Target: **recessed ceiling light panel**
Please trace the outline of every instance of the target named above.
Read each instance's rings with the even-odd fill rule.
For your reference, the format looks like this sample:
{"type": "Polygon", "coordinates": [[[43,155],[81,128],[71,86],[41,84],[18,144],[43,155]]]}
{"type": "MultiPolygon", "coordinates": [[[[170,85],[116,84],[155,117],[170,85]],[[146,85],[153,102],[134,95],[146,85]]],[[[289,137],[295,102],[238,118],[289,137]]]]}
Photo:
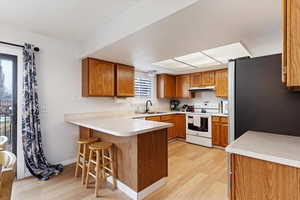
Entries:
{"type": "Polygon", "coordinates": [[[177,57],[174,59],[188,64],[197,67],[204,67],[216,65],[217,65],[221,64],[217,62],[213,59],[205,55],[200,52],[195,52],[197,53],[194,53],[179,57],[177,57]]]}
{"type": "Polygon", "coordinates": [[[231,59],[234,59],[242,57],[251,56],[251,55],[245,47],[239,42],[238,43],[234,43],[232,44],[219,47],[207,50],[202,51],[204,54],[217,60],[225,64],[231,59]]]}
{"type": "Polygon", "coordinates": [[[186,68],[190,68],[190,66],[186,64],[170,59],[162,61],[155,63],[152,64],[155,65],[156,65],[164,68],[173,70],[178,69],[186,68]]]}

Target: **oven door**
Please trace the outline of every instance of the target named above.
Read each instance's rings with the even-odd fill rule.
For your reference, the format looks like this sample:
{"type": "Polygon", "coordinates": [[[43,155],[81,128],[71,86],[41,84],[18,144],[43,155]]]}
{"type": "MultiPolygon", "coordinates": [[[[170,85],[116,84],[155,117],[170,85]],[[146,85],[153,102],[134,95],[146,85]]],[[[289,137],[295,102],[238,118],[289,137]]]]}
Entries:
{"type": "Polygon", "coordinates": [[[210,116],[193,115],[189,115],[187,116],[186,129],[187,129],[186,132],[188,135],[192,135],[197,136],[210,138],[212,137],[211,134],[210,128],[211,124],[211,120],[210,116]],[[194,120],[198,120],[200,116],[200,123],[199,120],[198,123],[194,123],[194,120]],[[196,119],[197,117],[198,119],[196,119]]]}

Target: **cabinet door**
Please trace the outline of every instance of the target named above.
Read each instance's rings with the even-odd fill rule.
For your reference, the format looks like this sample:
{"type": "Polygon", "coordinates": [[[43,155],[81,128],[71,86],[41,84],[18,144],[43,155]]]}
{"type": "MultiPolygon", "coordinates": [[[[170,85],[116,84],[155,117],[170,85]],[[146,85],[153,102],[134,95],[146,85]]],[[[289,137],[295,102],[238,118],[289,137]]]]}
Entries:
{"type": "Polygon", "coordinates": [[[164,119],[166,120],[161,119],[161,122],[172,123],[173,125],[173,127],[168,128],[167,133],[168,131],[168,139],[172,139],[176,137],[176,120],[172,118],[170,119],[164,119]]]}
{"type": "Polygon", "coordinates": [[[186,138],[186,119],[184,114],[177,114],[176,117],[176,137],[185,138],[186,138]]]}
{"type": "Polygon", "coordinates": [[[234,154],[232,157],[233,161],[232,172],[232,194],[233,200],[297,200],[300,198],[299,193],[299,183],[297,171],[298,169],[296,168],[261,160],[239,155],[234,154]]]}
{"type": "Polygon", "coordinates": [[[217,122],[213,122],[212,125],[212,144],[217,146],[221,146],[221,139],[220,135],[221,131],[221,123],[217,122]]]}
{"type": "Polygon", "coordinates": [[[220,128],[220,135],[219,133],[220,139],[220,146],[225,147],[228,145],[228,124],[226,123],[221,123],[220,128]]]}
{"type": "Polygon", "coordinates": [[[287,53],[288,55],[287,46],[288,41],[287,38],[288,30],[287,25],[288,27],[288,23],[287,19],[291,17],[286,14],[288,14],[287,10],[289,9],[290,11],[290,8],[288,8],[287,0],[282,0],[283,4],[282,5],[283,13],[282,11],[283,17],[282,24],[283,40],[283,44],[282,61],[282,82],[285,83],[287,82],[287,53]]]}
{"type": "Polygon", "coordinates": [[[116,66],[116,96],[123,97],[127,97],[134,96],[134,68],[135,67],[118,64],[116,66]]]}
{"type": "Polygon", "coordinates": [[[176,83],[175,76],[170,75],[166,74],[160,74],[158,75],[157,76],[157,98],[174,98],[175,96],[176,90],[175,92],[176,83]]]}
{"type": "Polygon", "coordinates": [[[216,96],[221,97],[228,97],[228,73],[227,69],[222,69],[224,70],[220,70],[216,71],[216,96]]]}
{"type": "Polygon", "coordinates": [[[300,1],[298,0],[286,0],[287,4],[286,6],[287,8],[287,31],[286,39],[287,41],[287,72],[287,86],[293,89],[298,90],[300,89],[300,75],[299,77],[300,71],[300,29],[299,25],[300,17],[300,1]]]}
{"type": "Polygon", "coordinates": [[[213,71],[209,71],[205,72],[202,72],[201,82],[201,86],[214,86],[215,84],[215,72],[213,71]]]}
{"type": "Polygon", "coordinates": [[[176,77],[176,97],[179,98],[193,98],[194,96],[192,92],[190,90],[189,92],[190,86],[190,75],[179,75],[177,76],[176,77]]]}
{"type": "Polygon", "coordinates": [[[151,117],[146,117],[146,120],[153,121],[155,121],[160,122],[161,120],[160,116],[149,116],[151,117]]]}
{"type": "Polygon", "coordinates": [[[82,61],[82,82],[83,96],[114,96],[114,71],[115,73],[114,64],[112,63],[108,62],[90,58],[87,58],[82,61]]]}
{"type": "Polygon", "coordinates": [[[194,87],[199,87],[203,85],[201,85],[201,81],[202,73],[200,72],[198,73],[192,73],[190,76],[191,79],[190,82],[191,85],[189,86],[194,87]]]}
{"type": "Polygon", "coordinates": [[[175,97],[175,93],[176,81],[174,76],[168,75],[166,76],[165,77],[165,89],[164,87],[165,98],[173,98],[175,97]]]}

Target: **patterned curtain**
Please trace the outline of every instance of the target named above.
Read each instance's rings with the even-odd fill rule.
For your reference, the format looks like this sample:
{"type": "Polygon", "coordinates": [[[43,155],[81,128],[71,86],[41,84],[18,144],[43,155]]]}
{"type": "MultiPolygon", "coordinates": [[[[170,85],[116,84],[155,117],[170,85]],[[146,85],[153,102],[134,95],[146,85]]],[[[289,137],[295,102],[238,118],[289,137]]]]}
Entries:
{"type": "Polygon", "coordinates": [[[37,90],[36,70],[35,61],[34,46],[30,44],[25,44],[25,47],[23,51],[24,67],[24,72],[23,95],[24,101],[23,101],[22,124],[22,136],[24,155],[25,159],[25,163],[31,174],[41,180],[48,180],[50,176],[54,175],[58,175],[63,170],[63,166],[61,164],[57,165],[52,165],[48,163],[46,159],[42,148],[41,135],[40,121],[39,114],[39,104],[37,90]]]}

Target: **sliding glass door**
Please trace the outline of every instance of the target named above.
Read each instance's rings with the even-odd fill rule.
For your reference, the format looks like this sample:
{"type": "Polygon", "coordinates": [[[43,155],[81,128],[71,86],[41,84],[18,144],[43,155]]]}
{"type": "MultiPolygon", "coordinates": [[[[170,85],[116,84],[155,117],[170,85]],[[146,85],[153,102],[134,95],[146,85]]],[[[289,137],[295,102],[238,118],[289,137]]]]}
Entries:
{"type": "Polygon", "coordinates": [[[8,136],[8,145],[6,146],[7,150],[17,153],[17,56],[4,54],[0,54],[0,135],[8,136]]]}

